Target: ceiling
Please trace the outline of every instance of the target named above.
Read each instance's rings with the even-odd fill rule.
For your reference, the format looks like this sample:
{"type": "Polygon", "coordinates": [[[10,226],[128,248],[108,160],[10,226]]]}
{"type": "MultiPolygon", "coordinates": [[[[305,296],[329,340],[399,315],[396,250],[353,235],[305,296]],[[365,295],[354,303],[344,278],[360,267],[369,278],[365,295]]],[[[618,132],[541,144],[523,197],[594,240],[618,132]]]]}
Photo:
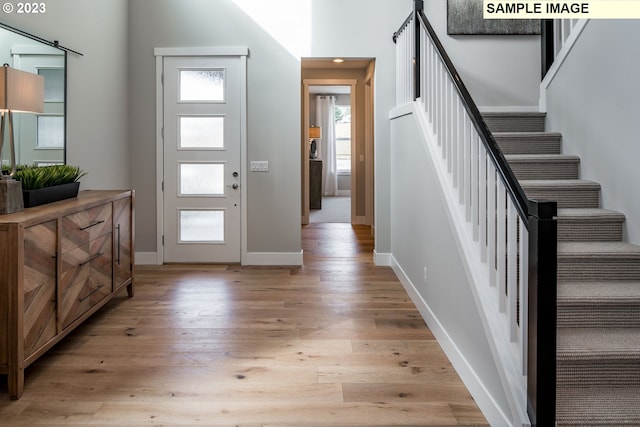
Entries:
{"type": "Polygon", "coordinates": [[[350,94],[350,86],[340,86],[318,85],[309,86],[309,94],[350,94]]]}
{"type": "Polygon", "coordinates": [[[334,63],[332,58],[302,58],[301,65],[302,69],[365,69],[373,59],[367,58],[345,58],[343,63],[334,63]]]}
{"type": "MultiPolygon", "coordinates": [[[[333,62],[333,58],[303,58],[301,62],[302,69],[321,69],[325,70],[354,69],[366,69],[373,60],[370,58],[344,58],[344,62],[340,63],[333,62]]],[[[319,85],[309,86],[309,94],[350,94],[350,86],[339,86],[319,85]]]]}

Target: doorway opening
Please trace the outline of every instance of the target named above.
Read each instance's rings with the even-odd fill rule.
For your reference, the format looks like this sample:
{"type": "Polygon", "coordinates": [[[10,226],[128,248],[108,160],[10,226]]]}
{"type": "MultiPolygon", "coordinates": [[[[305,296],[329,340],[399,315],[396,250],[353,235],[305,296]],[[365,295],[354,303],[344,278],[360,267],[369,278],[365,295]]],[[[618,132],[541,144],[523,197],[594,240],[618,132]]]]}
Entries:
{"type": "Polygon", "coordinates": [[[351,86],[329,86],[315,85],[309,87],[310,98],[309,107],[309,119],[311,123],[310,134],[309,177],[310,205],[309,223],[351,223],[351,191],[352,187],[351,160],[352,145],[353,139],[351,86]]]}
{"type": "Polygon", "coordinates": [[[302,224],[325,222],[373,225],[373,89],[374,59],[347,59],[338,65],[329,59],[302,59],[302,62],[302,159],[302,224]]]}

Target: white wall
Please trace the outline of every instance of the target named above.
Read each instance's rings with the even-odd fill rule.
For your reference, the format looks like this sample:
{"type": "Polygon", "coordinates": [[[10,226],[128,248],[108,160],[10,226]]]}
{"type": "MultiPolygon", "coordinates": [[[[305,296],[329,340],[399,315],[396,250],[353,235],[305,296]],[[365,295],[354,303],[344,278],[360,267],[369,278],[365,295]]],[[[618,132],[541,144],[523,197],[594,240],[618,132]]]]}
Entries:
{"type": "Polygon", "coordinates": [[[640,105],[637,98],[640,93],[640,59],[637,41],[640,37],[640,22],[629,20],[591,20],[588,24],[547,91],[547,129],[563,133],[562,149],[564,153],[579,155],[581,159],[581,178],[600,182],[602,186],[601,203],[604,208],[618,210],[626,214],[626,237],[633,243],[640,244],[640,198],[637,193],[640,176],[638,165],[640,158],[640,105]]]}
{"type": "Polygon", "coordinates": [[[338,56],[375,58],[375,111],[375,151],[374,155],[375,185],[375,238],[376,252],[382,254],[390,253],[390,189],[389,185],[390,167],[389,163],[391,147],[389,137],[389,128],[388,113],[395,105],[395,46],[392,41],[392,35],[412,10],[413,4],[412,0],[348,0],[314,0],[313,5],[313,31],[311,56],[332,58],[338,56]]]}
{"type": "Polygon", "coordinates": [[[130,188],[127,83],[127,0],[54,0],[46,3],[46,13],[37,15],[15,14],[2,14],[2,22],[50,41],[58,40],[60,44],[84,54],[84,56],[68,54],[67,113],[68,124],[67,135],[67,163],[79,166],[89,174],[81,179],[81,189],[113,189],[130,188]]]}
{"type": "Polygon", "coordinates": [[[300,67],[299,58],[294,57],[231,1],[219,0],[130,0],[130,72],[131,84],[130,99],[132,114],[131,131],[134,184],[138,190],[138,251],[151,252],[156,251],[156,189],[155,60],[152,49],[159,47],[213,46],[217,47],[240,46],[249,48],[248,71],[248,160],[267,160],[270,168],[269,173],[248,172],[248,182],[242,185],[248,193],[248,252],[300,253],[300,67]]]}
{"type": "Polygon", "coordinates": [[[428,155],[412,114],[391,119],[391,140],[394,148],[391,153],[391,214],[392,254],[395,261],[418,296],[414,301],[421,311],[457,370],[492,425],[505,425],[505,419],[501,414],[510,414],[509,405],[504,392],[471,290],[472,284],[466,275],[462,257],[455,243],[457,239],[447,213],[447,207],[432,160],[428,155]],[[424,268],[427,268],[427,281],[424,280],[424,268]]]}
{"type": "Polygon", "coordinates": [[[496,36],[465,35],[447,36],[447,0],[424,1],[426,16],[430,21],[475,101],[481,111],[486,110],[500,111],[511,110],[515,107],[520,110],[537,111],[538,105],[540,76],[540,36],[496,36]]]}
{"type": "Polygon", "coordinates": [[[271,172],[257,176],[250,173],[245,188],[248,193],[248,252],[295,252],[300,250],[300,127],[301,101],[300,56],[331,57],[335,56],[376,58],[376,156],[378,213],[377,242],[384,252],[389,252],[388,195],[389,131],[387,113],[393,107],[394,97],[395,50],[390,37],[411,9],[411,0],[389,2],[385,0],[313,0],[309,3],[311,16],[304,17],[288,14],[273,1],[273,9],[285,22],[278,26],[277,39],[258,24],[232,0],[129,0],[131,128],[133,181],[137,190],[137,251],[153,253],[156,249],[155,67],[153,48],[189,46],[247,46],[250,51],[248,62],[248,160],[269,160],[271,172]],[[298,55],[290,51],[277,40],[288,39],[303,39],[308,35],[297,32],[311,29],[309,50],[298,55]],[[293,24],[310,18],[311,25],[302,29],[293,24]]]}

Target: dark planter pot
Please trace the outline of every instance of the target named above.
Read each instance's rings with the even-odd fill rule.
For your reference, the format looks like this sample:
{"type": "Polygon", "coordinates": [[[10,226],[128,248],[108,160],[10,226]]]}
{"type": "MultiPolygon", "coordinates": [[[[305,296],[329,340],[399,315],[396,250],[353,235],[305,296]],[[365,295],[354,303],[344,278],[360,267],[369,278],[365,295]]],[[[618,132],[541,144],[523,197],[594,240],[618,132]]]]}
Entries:
{"type": "Polygon", "coordinates": [[[53,186],[45,187],[33,190],[23,190],[23,199],[25,208],[32,207],[70,198],[76,197],[78,193],[80,183],[78,182],[71,183],[53,186]]]}

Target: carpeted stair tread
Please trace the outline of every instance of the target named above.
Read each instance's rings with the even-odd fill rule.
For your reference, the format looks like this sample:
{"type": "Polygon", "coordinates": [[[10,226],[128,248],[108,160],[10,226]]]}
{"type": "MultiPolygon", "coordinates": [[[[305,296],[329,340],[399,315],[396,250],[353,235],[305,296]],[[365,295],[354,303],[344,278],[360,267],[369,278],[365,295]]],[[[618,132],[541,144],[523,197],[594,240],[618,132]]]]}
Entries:
{"type": "Polygon", "coordinates": [[[588,303],[592,304],[597,303],[624,303],[626,302],[635,304],[640,302],[640,282],[560,282],[558,285],[558,300],[559,304],[570,303],[578,304],[583,303],[588,303]]]}
{"type": "Polygon", "coordinates": [[[538,112],[487,112],[482,114],[486,124],[492,132],[539,132],[544,131],[546,114],[538,112]]]}
{"type": "Polygon", "coordinates": [[[558,208],[599,208],[600,184],[591,181],[575,179],[566,180],[562,179],[558,180],[520,180],[519,182],[526,194],[528,198],[535,200],[554,200],[558,202],[558,208]]]}
{"type": "Polygon", "coordinates": [[[618,241],[622,240],[625,217],[623,213],[597,208],[566,208],[562,209],[558,209],[558,241],[618,241]]]}
{"type": "Polygon", "coordinates": [[[571,156],[559,154],[511,154],[505,156],[517,178],[520,180],[545,179],[578,179],[579,171],[580,158],[576,156],[571,156]]]}
{"type": "Polygon", "coordinates": [[[557,356],[558,360],[580,359],[585,360],[592,360],[604,357],[610,358],[631,359],[640,361],[640,331],[632,328],[559,328],[557,334],[557,356]]]}
{"type": "Polygon", "coordinates": [[[545,115],[541,113],[484,113],[485,121],[528,197],[535,200],[554,200],[558,202],[558,253],[557,276],[558,280],[557,317],[558,324],[556,426],[640,426],[640,247],[623,242],[625,215],[600,208],[600,184],[579,179],[579,157],[561,154],[562,134],[554,132],[544,132],[545,115]]]}
{"type": "Polygon", "coordinates": [[[640,328],[640,282],[558,282],[557,315],[558,328],[616,328],[631,327],[640,328]]]}
{"type": "Polygon", "coordinates": [[[624,242],[559,242],[557,248],[558,252],[557,277],[559,282],[591,282],[614,281],[640,281],[640,247],[624,242]]]}
{"type": "Polygon", "coordinates": [[[605,387],[615,386],[640,387],[640,339],[640,333],[637,329],[627,328],[595,328],[591,329],[581,328],[559,328],[557,338],[557,387],[562,388],[581,388],[594,386],[605,387]]]}
{"type": "Polygon", "coordinates": [[[599,387],[591,387],[589,388],[561,388],[557,390],[557,426],[596,426],[600,427],[617,426],[640,426],[640,387],[631,388],[599,387]]]}
{"type": "Polygon", "coordinates": [[[562,137],[561,133],[549,132],[494,132],[493,135],[496,141],[505,155],[516,154],[560,154],[560,146],[562,137]]]}
{"type": "Polygon", "coordinates": [[[640,260],[640,246],[625,242],[560,242],[558,245],[558,255],[568,258],[570,257],[583,258],[599,258],[615,256],[640,260]]]}

